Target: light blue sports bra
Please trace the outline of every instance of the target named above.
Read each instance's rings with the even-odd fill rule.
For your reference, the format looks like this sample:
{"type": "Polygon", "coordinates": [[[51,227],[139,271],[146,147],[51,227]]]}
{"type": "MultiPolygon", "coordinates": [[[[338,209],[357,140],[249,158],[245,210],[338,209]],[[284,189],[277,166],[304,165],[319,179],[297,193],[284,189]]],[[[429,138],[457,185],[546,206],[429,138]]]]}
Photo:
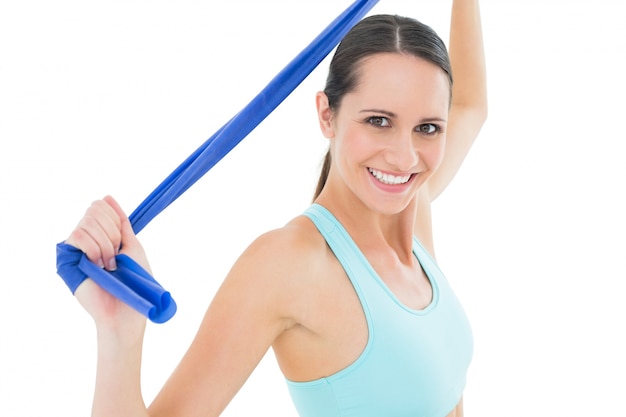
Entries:
{"type": "Polygon", "coordinates": [[[414,238],[413,251],[429,279],[433,290],[432,304],[422,310],[415,310],[405,307],[380,278],[343,227],[329,211],[315,203],[303,213],[314,222],[348,275],[360,300],[367,320],[369,335],[366,347],[358,359],[346,368],[330,376],[310,382],[286,381],[292,398],[300,417],[444,417],[458,404],[464,390],[467,370],[471,360],[473,348],[471,329],[463,309],[437,265],[420,243],[414,238]]]}

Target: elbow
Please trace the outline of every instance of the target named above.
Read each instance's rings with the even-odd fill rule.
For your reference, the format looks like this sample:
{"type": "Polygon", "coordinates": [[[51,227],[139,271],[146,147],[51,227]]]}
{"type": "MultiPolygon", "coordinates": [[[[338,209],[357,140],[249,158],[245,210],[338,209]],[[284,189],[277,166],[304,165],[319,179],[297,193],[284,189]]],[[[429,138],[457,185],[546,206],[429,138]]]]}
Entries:
{"type": "Polygon", "coordinates": [[[477,115],[480,121],[481,125],[481,126],[487,121],[488,115],[488,104],[486,99],[482,104],[477,110],[477,115]]]}
{"type": "Polygon", "coordinates": [[[487,91],[485,91],[483,101],[482,99],[480,107],[481,115],[483,120],[483,124],[487,119],[488,117],[488,106],[487,91]]]}
{"type": "Polygon", "coordinates": [[[479,100],[477,104],[479,116],[480,116],[483,124],[485,123],[488,117],[488,93],[486,83],[484,84],[481,96],[481,100],[479,100]]]}

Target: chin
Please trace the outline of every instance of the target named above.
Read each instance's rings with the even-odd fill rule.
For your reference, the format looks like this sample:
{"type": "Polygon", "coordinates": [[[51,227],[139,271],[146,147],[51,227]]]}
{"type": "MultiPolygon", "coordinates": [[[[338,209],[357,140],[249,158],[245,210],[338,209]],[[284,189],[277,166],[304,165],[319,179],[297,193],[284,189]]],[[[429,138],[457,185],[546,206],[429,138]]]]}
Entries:
{"type": "Polygon", "coordinates": [[[366,204],[369,209],[374,212],[379,214],[391,216],[402,214],[412,207],[415,200],[415,194],[410,198],[400,199],[396,198],[392,199],[383,199],[385,200],[378,199],[370,202],[366,204]]]}

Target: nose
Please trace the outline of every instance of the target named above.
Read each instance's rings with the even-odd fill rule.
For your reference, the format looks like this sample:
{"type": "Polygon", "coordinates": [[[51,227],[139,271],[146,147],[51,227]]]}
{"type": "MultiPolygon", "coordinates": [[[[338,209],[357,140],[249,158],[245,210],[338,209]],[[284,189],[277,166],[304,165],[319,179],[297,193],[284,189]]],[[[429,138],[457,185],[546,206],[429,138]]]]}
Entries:
{"type": "Polygon", "coordinates": [[[419,151],[416,145],[412,132],[405,133],[403,132],[394,136],[390,141],[385,153],[385,161],[400,172],[406,172],[410,171],[416,167],[419,161],[419,151]]]}

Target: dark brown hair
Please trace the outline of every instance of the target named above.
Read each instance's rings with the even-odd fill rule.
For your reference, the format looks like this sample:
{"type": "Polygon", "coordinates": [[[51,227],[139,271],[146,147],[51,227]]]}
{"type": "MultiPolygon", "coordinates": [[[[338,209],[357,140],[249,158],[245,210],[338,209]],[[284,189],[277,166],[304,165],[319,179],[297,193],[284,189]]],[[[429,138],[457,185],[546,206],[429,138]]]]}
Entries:
{"type": "MultiPolygon", "coordinates": [[[[381,53],[400,53],[413,55],[439,66],[447,75],[452,87],[452,78],[451,65],[445,44],[432,28],[412,18],[383,14],[370,16],[362,20],[351,29],[338,46],[331,61],[328,75],[324,92],[328,98],[329,106],[332,111],[338,111],[343,96],[354,90],[357,84],[359,66],[363,59],[371,55],[381,53]]],[[[319,196],[326,182],[331,165],[331,156],[329,150],[325,156],[320,175],[314,196],[314,200],[319,196]]]]}

